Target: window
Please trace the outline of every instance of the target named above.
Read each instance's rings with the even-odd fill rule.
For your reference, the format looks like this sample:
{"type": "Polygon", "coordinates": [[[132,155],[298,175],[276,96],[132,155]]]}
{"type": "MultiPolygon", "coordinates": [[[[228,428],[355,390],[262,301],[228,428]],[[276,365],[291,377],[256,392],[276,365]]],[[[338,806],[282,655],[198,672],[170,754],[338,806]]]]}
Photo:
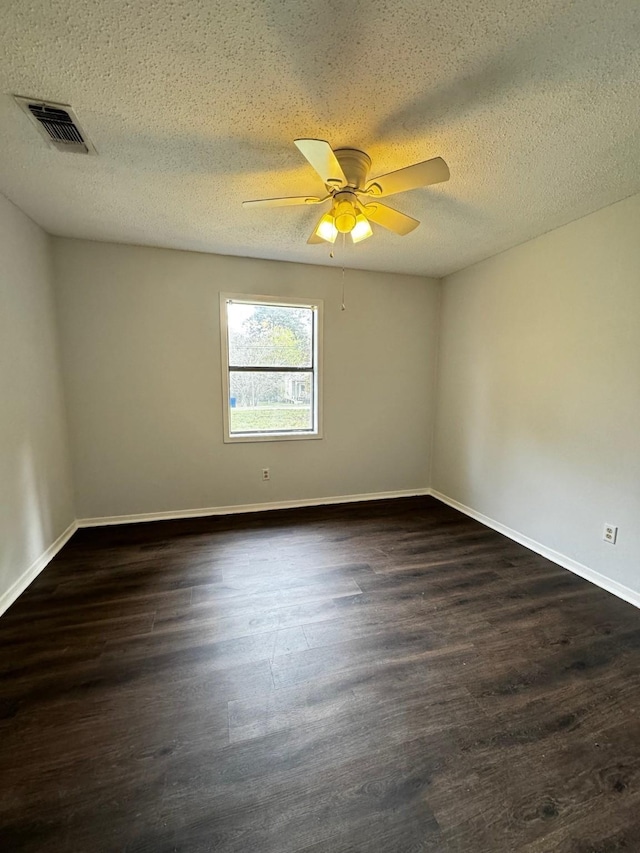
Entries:
{"type": "Polygon", "coordinates": [[[321,437],[320,420],[320,348],[322,328],[322,303],[317,301],[222,294],[220,306],[224,405],[224,438],[225,442],[317,438],[321,437]]]}

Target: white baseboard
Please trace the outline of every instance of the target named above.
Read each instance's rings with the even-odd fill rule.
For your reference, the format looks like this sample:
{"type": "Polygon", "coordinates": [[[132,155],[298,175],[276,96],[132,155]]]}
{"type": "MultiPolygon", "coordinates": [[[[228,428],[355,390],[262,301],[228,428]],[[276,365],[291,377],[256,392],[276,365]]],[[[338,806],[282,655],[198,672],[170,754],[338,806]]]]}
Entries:
{"type": "Polygon", "coordinates": [[[165,520],[181,519],[297,508],[431,495],[435,498],[562,567],[567,569],[627,602],[640,608],[640,597],[639,593],[495,520],[433,489],[420,489],[337,496],[286,501],[225,506],[129,515],[78,519],[69,526],[0,598],[0,616],[16,600],[68,541],[78,528],[82,528],[165,520]]]}
{"type": "Polygon", "coordinates": [[[33,563],[12,585],[9,589],[0,596],[0,616],[8,609],[43,570],[69,540],[78,528],[78,524],[75,520],[33,563]]]}
{"type": "Polygon", "coordinates": [[[318,498],[224,506],[137,514],[77,519],[77,525],[81,528],[166,520],[172,520],[212,516],[247,513],[318,506],[431,495],[431,488],[395,491],[324,497],[318,498]]]}
{"type": "Polygon", "coordinates": [[[492,529],[500,533],[560,566],[574,573],[640,609],[640,593],[635,591],[604,575],[548,547],[441,493],[433,489],[429,492],[435,498],[492,529]]]}

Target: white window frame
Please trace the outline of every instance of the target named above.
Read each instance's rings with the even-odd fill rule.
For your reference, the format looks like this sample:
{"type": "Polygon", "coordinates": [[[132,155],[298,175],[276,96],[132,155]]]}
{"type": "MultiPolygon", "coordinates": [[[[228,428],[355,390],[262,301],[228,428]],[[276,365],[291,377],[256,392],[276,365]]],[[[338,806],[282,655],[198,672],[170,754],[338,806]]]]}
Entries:
{"type": "MultiPolygon", "coordinates": [[[[323,409],[322,386],[323,301],[314,299],[231,293],[220,293],[220,314],[223,421],[223,439],[225,443],[230,443],[322,439],[322,413],[323,409]],[[228,302],[247,304],[262,304],[277,307],[298,307],[312,309],[314,313],[313,356],[313,364],[314,422],[312,430],[306,431],[232,434],[230,430],[230,375],[227,306],[228,302]]],[[[287,372],[285,367],[282,372],[287,372]]]]}

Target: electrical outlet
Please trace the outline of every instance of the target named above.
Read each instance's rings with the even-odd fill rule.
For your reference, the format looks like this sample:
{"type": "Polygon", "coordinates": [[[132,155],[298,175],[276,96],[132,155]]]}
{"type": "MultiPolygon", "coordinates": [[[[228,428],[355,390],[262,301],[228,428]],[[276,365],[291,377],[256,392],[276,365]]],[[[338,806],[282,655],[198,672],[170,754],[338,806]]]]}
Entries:
{"type": "Polygon", "coordinates": [[[263,468],[262,471],[262,481],[266,481],[270,480],[270,472],[269,468],[263,468]]]}
{"type": "Polygon", "coordinates": [[[603,540],[612,544],[615,544],[617,539],[618,528],[617,526],[606,523],[604,527],[603,536],[603,540]]]}

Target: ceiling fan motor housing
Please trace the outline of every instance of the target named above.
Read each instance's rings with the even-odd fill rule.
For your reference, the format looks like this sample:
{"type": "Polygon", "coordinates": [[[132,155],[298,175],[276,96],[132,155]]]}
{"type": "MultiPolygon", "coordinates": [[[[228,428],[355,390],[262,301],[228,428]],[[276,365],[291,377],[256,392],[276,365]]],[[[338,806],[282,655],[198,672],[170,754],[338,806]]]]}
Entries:
{"type": "Polygon", "coordinates": [[[365,189],[368,174],[371,167],[371,159],[366,153],[356,149],[344,148],[334,150],[334,152],[347,180],[347,186],[361,191],[365,189]]]}

